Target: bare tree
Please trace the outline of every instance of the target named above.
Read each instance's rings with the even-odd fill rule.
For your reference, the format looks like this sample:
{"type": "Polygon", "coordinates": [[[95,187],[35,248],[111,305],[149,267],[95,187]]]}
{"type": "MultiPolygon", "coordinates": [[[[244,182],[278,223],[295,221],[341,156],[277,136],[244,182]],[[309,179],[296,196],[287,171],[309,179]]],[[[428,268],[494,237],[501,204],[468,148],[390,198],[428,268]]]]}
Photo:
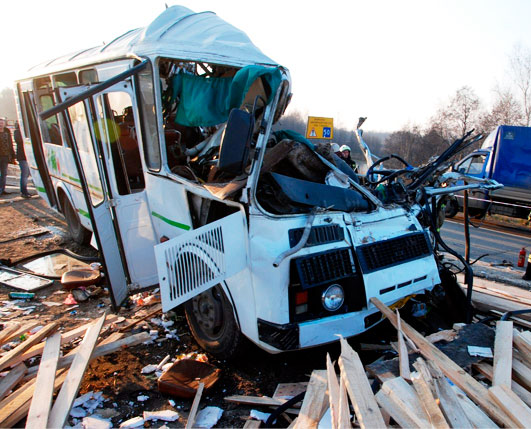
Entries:
{"type": "Polygon", "coordinates": [[[472,88],[468,86],[464,86],[458,89],[447,105],[440,108],[432,119],[429,128],[436,131],[449,143],[465,135],[471,129],[477,129],[479,125],[480,108],[481,104],[479,99],[472,88]]]}
{"type": "Polygon", "coordinates": [[[524,112],[524,122],[525,126],[530,126],[531,122],[531,49],[520,44],[514,46],[513,51],[509,58],[510,72],[514,84],[519,91],[524,112]]]}
{"type": "Polygon", "coordinates": [[[489,132],[499,125],[525,125],[524,116],[521,107],[511,91],[509,89],[496,87],[495,90],[496,97],[491,110],[483,114],[481,118],[481,128],[483,132],[489,132]]]}

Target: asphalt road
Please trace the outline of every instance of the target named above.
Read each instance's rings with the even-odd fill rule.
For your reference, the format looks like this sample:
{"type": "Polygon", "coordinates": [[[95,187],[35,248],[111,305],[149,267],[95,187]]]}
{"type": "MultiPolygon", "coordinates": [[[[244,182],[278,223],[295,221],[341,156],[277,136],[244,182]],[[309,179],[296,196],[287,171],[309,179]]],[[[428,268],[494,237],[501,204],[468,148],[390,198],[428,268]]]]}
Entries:
{"type": "MultiPolygon", "coordinates": [[[[500,263],[504,260],[512,263],[516,266],[520,250],[524,247],[528,250],[527,256],[531,248],[531,238],[520,236],[513,232],[503,232],[495,231],[484,228],[476,228],[470,227],[470,260],[473,261],[480,256],[486,254],[481,260],[488,263],[500,263]]],[[[441,230],[441,236],[448,246],[464,256],[465,252],[464,225],[448,219],[446,219],[441,230]]]]}

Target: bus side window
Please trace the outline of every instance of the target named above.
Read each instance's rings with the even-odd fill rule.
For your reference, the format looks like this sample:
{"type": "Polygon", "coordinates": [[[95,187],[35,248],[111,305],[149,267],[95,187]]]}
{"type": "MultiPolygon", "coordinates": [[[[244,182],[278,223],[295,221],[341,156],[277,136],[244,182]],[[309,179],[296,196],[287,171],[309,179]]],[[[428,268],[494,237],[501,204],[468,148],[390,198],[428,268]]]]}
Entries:
{"type": "MultiPolygon", "coordinates": [[[[71,146],[70,136],[68,134],[64,125],[63,118],[55,114],[44,121],[39,118],[42,138],[43,143],[49,143],[57,145],[63,145],[63,136],[64,134],[67,146],[71,146]],[[63,133],[60,132],[62,127],[63,133]]],[[[38,112],[42,112],[56,105],[50,77],[34,79],[34,84],[37,108],[38,112]]]]}
{"type": "MultiPolygon", "coordinates": [[[[41,120],[42,129],[43,135],[43,141],[49,143],[57,145],[62,145],[62,140],[59,127],[57,115],[55,115],[43,121],[41,120]]],[[[41,95],[39,98],[39,102],[41,111],[45,111],[54,106],[53,100],[50,95],[41,95]]]]}
{"type": "Polygon", "coordinates": [[[98,121],[103,129],[102,140],[109,149],[112,159],[118,191],[121,195],[137,192],[143,190],[145,186],[142,168],[137,132],[132,109],[132,100],[127,92],[110,92],[99,98],[97,103],[98,115],[98,121]]]}

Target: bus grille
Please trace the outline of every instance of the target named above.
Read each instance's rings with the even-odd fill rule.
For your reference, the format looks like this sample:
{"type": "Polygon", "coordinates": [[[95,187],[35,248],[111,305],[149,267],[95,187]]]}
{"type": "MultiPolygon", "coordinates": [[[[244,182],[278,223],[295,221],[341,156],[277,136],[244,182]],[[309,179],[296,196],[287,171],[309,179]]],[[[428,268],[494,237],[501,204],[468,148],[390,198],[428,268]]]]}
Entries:
{"type": "Polygon", "coordinates": [[[357,252],[362,271],[366,273],[408,261],[424,257],[431,253],[429,244],[424,233],[416,233],[366,245],[361,246],[357,248],[357,252]]]}
{"type": "MultiPolygon", "coordinates": [[[[312,227],[307,241],[304,247],[308,247],[342,241],[344,238],[344,232],[343,228],[336,224],[326,225],[312,227]]],[[[295,247],[299,242],[304,232],[304,228],[296,228],[288,231],[290,247],[291,248],[295,247]]]]}
{"type": "Polygon", "coordinates": [[[301,284],[303,289],[316,286],[351,276],[356,272],[353,256],[350,248],[346,248],[328,252],[314,254],[296,259],[295,261],[301,284]]]}

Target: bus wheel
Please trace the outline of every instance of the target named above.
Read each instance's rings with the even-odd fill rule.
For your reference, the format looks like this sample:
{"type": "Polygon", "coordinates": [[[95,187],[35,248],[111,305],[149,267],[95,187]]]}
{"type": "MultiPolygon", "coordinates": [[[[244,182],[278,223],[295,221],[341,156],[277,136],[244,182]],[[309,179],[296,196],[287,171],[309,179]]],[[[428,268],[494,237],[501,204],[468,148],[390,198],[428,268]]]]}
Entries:
{"type": "Polygon", "coordinates": [[[74,241],[79,244],[86,245],[90,243],[91,235],[91,231],[87,230],[81,223],[77,213],[67,198],[63,196],[62,203],[63,213],[65,217],[68,227],[71,236],[74,241]]]}
{"type": "Polygon", "coordinates": [[[450,198],[446,204],[445,211],[445,215],[447,218],[451,218],[455,216],[459,211],[459,206],[457,201],[456,198],[450,198]]]}
{"type": "Polygon", "coordinates": [[[221,359],[226,359],[235,356],[242,343],[242,336],[235,319],[232,306],[219,284],[191,299],[185,303],[184,308],[189,327],[194,337],[201,348],[221,359]]]}

